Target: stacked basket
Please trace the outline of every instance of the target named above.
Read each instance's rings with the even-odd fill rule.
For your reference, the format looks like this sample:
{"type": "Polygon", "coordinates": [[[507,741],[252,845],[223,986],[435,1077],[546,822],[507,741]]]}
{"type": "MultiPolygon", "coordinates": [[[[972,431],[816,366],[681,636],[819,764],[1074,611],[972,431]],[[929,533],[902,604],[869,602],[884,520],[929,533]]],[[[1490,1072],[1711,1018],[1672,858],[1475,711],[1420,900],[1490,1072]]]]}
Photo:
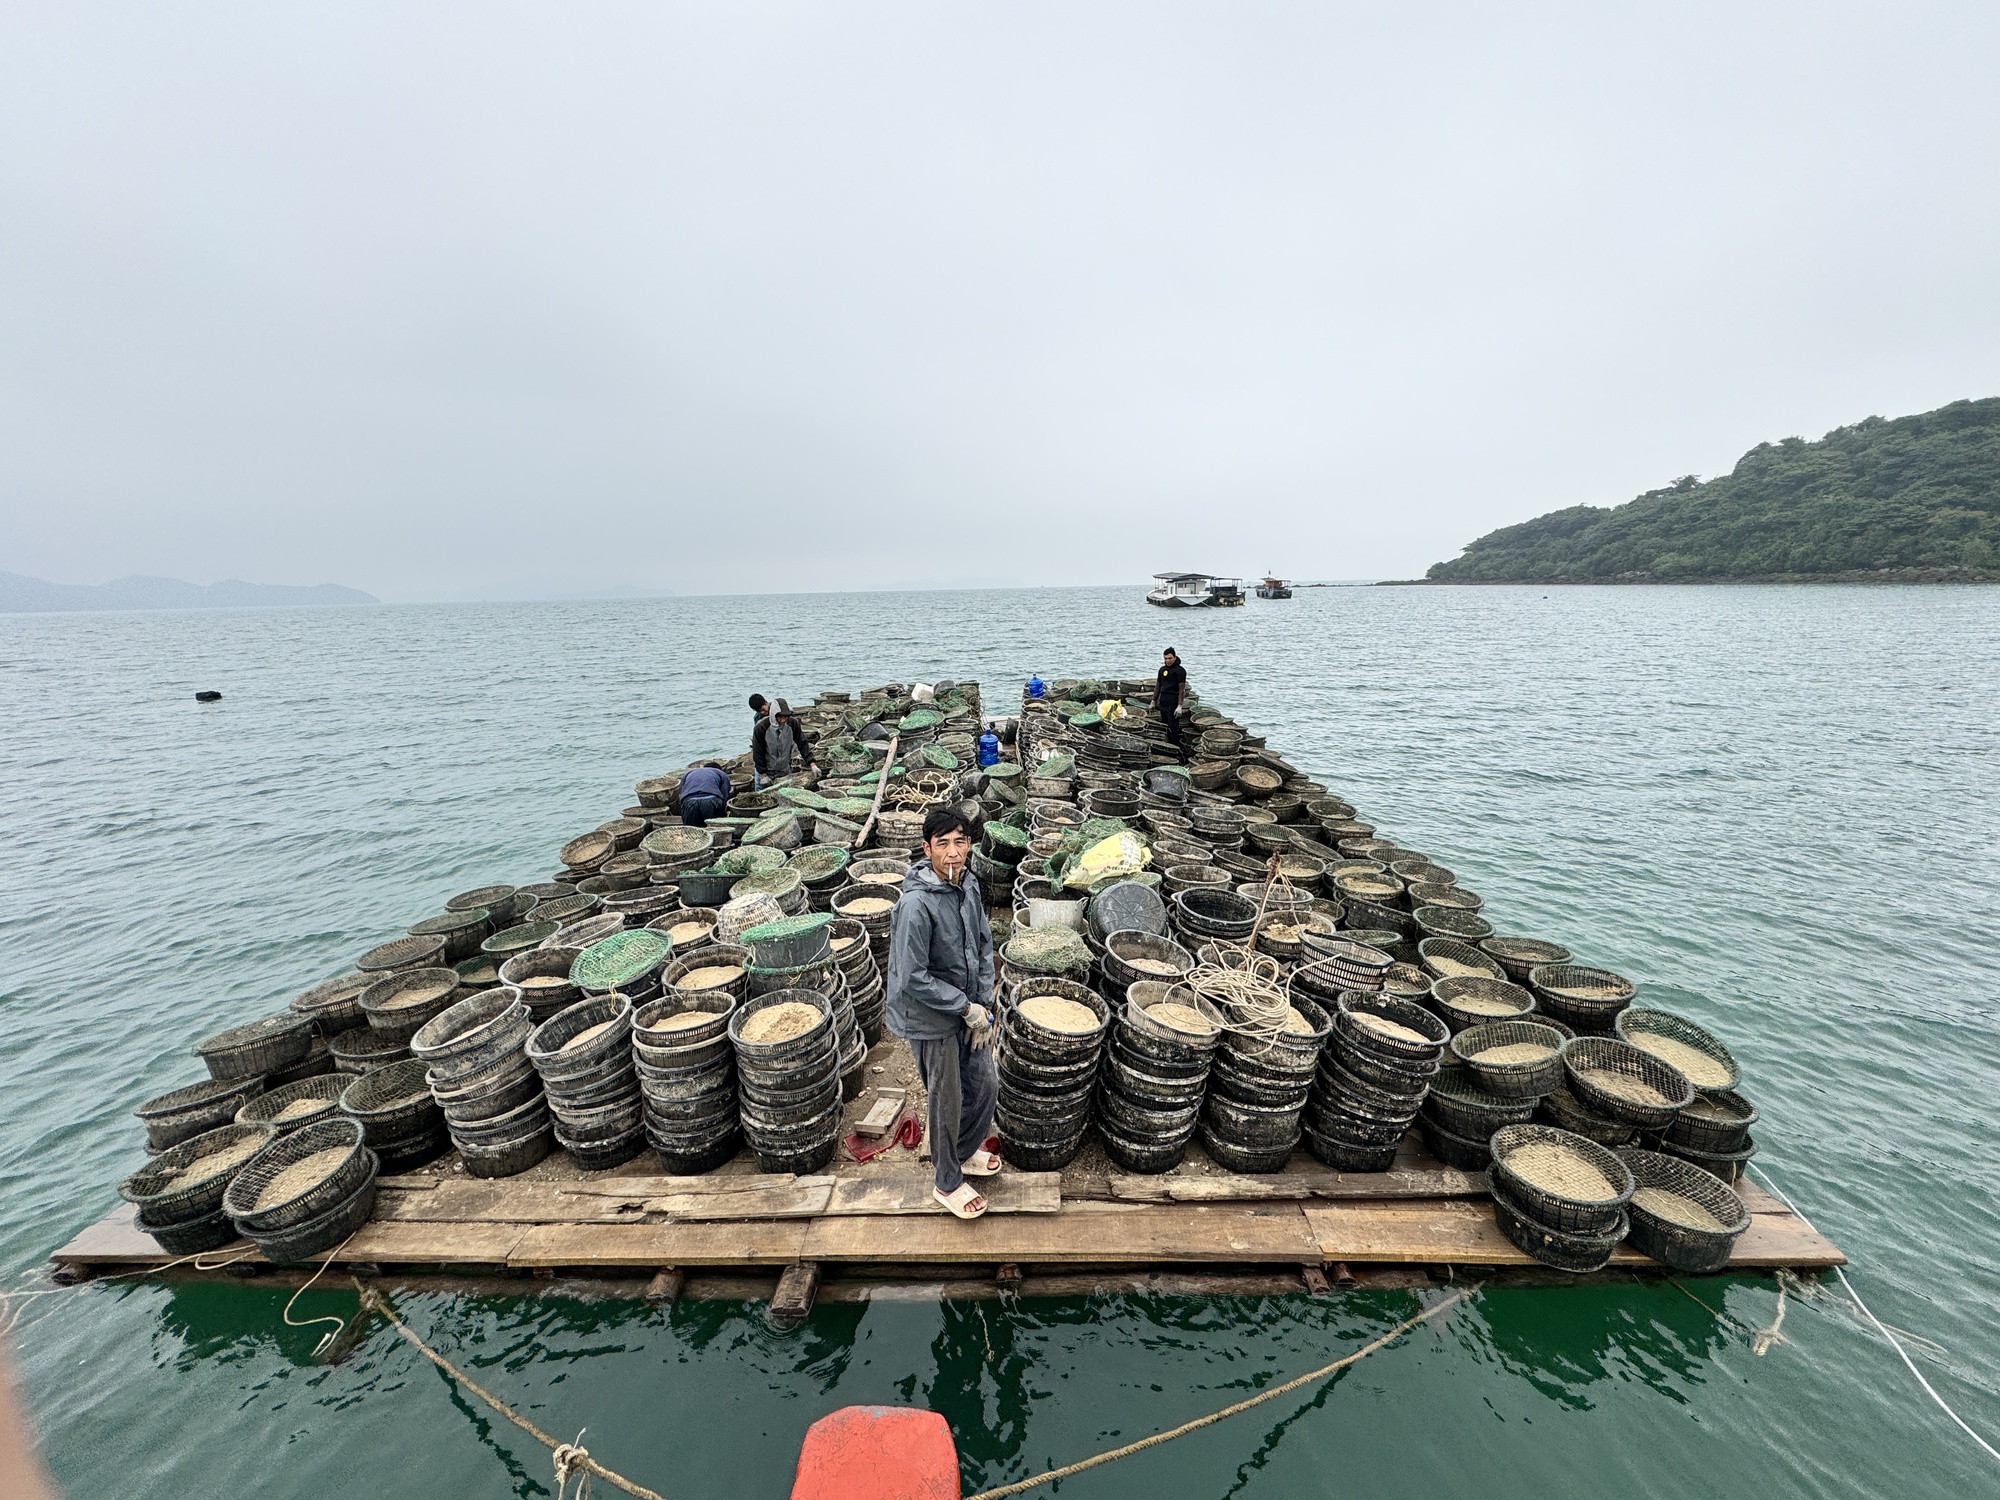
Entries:
{"type": "Polygon", "coordinates": [[[1601,1269],[1629,1228],[1626,1208],[1636,1187],[1631,1169],[1611,1150],[1581,1136],[1539,1124],[1515,1124],[1497,1130],[1491,1140],[1493,1163],[1486,1173],[1499,1229],[1513,1245],[1540,1263],[1562,1270],[1585,1272],[1601,1269]]]}
{"type": "MultiPolygon", "coordinates": [[[[1343,1171],[1385,1171],[1391,1166],[1401,1141],[1421,1107],[1431,1081],[1439,1071],[1448,1030],[1437,1017],[1419,1005],[1361,991],[1347,991],[1337,998],[1330,1046],[1323,1051],[1307,1105],[1304,1128],[1310,1150],[1322,1162],[1343,1171]]],[[[1298,993],[1301,970],[1293,974],[1294,995],[1298,993]]]]}
{"type": "Polygon", "coordinates": [[[1098,1129],[1110,1159],[1125,1170],[1147,1174],[1165,1172],[1179,1163],[1198,1127],[1200,1108],[1225,1019],[1218,1008],[1186,987],[1145,980],[1130,985],[1104,1058],[1096,1107],[1098,1129]]]}
{"type": "Polygon", "coordinates": [[[996,1122],[1004,1159],[1021,1170],[1057,1170],[1075,1157],[1090,1119],[1092,1097],[1111,1011],[1102,998],[1075,980],[1038,975],[1018,982],[1000,1022],[996,1122]]]}
{"type": "Polygon", "coordinates": [[[1333,1024],[1325,1009],[1303,996],[1293,996],[1289,1010],[1301,1019],[1274,1026],[1267,1018],[1253,1027],[1248,1016],[1239,1013],[1225,1032],[1213,1063],[1200,1126],[1203,1144],[1213,1161],[1235,1172],[1265,1173],[1281,1171],[1301,1137],[1301,1114],[1313,1085],[1321,1052],[1333,1024]]]}
{"type": "Polygon", "coordinates": [[[525,1044],[535,1026],[519,990],[502,985],[459,1002],[427,1024],[411,1040],[411,1051],[427,1067],[426,1080],[469,1175],[498,1178],[523,1171],[545,1157],[553,1144],[550,1115],[539,1076],[525,1054],[525,1044]]]}
{"type": "Polygon", "coordinates": [[[379,1164],[375,1153],[364,1144],[362,1126],[353,1120],[338,1117],[271,1140],[231,1178],[220,1202],[239,1234],[253,1241],[268,1260],[278,1263],[296,1262],[341,1245],[367,1221],[373,1206],[379,1164]]]}
{"type": "Polygon", "coordinates": [[[680,962],[669,968],[662,996],[637,1009],[632,1020],[631,1039],[643,1103],[642,1117],[646,1137],[669,1174],[703,1173],[732,1158],[740,1144],[735,1054],[727,1030],[746,981],[740,969],[731,986],[684,989],[674,983],[680,962]]]}
{"type": "Polygon", "coordinates": [[[136,1206],[138,1227],[157,1240],[162,1250],[173,1256],[190,1255],[232,1242],[239,1234],[222,1204],[226,1189],[245,1164],[277,1136],[272,1126],[228,1124],[199,1133],[167,1148],[119,1185],[120,1196],[136,1206]]]}
{"type": "Polygon", "coordinates": [[[839,1139],[842,1115],[841,1063],[832,999],[817,989],[778,989],[746,998],[729,1017],[728,1034],[734,1050],[741,1094],[740,1115],[744,1133],[764,1172],[818,1172],[831,1161],[839,1139]]]}

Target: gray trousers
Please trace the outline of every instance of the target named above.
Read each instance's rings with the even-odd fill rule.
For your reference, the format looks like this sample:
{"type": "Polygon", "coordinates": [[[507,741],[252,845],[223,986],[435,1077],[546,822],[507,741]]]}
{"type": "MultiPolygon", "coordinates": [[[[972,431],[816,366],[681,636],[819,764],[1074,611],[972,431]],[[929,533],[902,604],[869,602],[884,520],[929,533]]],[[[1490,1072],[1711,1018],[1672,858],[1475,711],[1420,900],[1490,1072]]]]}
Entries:
{"type": "Polygon", "coordinates": [[[928,1099],[928,1129],[937,1190],[950,1195],[965,1181],[961,1164],[972,1157],[991,1130],[997,1094],[997,1055],[992,1047],[975,1053],[963,1028],[953,1038],[911,1039],[908,1043],[928,1099]]]}

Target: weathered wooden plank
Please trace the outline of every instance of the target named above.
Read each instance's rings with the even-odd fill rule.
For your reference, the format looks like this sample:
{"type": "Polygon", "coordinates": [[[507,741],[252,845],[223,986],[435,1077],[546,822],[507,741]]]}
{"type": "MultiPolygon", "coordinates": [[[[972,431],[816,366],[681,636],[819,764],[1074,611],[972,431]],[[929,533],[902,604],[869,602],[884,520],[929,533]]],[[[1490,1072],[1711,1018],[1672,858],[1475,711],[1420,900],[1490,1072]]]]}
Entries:
{"type": "Polygon", "coordinates": [[[832,1183],[831,1173],[802,1177],[794,1174],[716,1173],[689,1176],[649,1175],[613,1176],[558,1181],[557,1185],[569,1192],[620,1197],[632,1196],[657,1198],[696,1195],[717,1196],[767,1192],[801,1183],[832,1183]]]}
{"type": "Polygon", "coordinates": [[[727,1194],[679,1193],[642,1200],[646,1211],[679,1221],[781,1218],[807,1218],[826,1212],[836,1184],[832,1176],[812,1176],[750,1192],[727,1194]]]}
{"type": "MultiPolygon", "coordinates": [[[[932,1172],[841,1178],[824,1212],[830,1215],[947,1215],[947,1211],[934,1200],[932,1172]]],[[[979,1191],[989,1200],[988,1214],[1031,1213],[1056,1213],[1062,1206],[1060,1172],[1030,1173],[1004,1172],[990,1179],[974,1180],[979,1191]]]]}
{"type": "Polygon", "coordinates": [[[1113,1174],[1109,1180],[1113,1198],[1126,1201],[1164,1203],[1338,1199],[1394,1200],[1408,1198],[1428,1199],[1484,1196],[1487,1191],[1481,1178],[1449,1168],[1375,1173],[1340,1173],[1317,1165],[1314,1170],[1289,1168],[1283,1173],[1263,1175],[1169,1173],[1153,1176],[1113,1174]]]}
{"type": "MultiPolygon", "coordinates": [[[[1410,1264],[1530,1265],[1535,1263],[1506,1240],[1496,1225],[1490,1200],[1337,1203],[1303,1210],[1324,1260],[1410,1264]]],[[[1737,1246],[1731,1268],[1832,1266],[1846,1263],[1837,1249],[1791,1214],[1757,1214],[1737,1246]]],[[[1648,1266],[1657,1264],[1636,1250],[1623,1246],[1614,1251],[1612,1265],[1648,1266]]]]}
{"type": "Polygon", "coordinates": [[[1143,1262],[1175,1263],[1286,1262],[1294,1265],[1318,1258],[1318,1244],[1296,1204],[1245,1207],[1177,1206],[1131,1208],[1128,1212],[1080,1214],[1016,1214],[963,1222],[946,1216],[897,1218],[831,1217],[810,1221],[803,1256],[820,1261],[1014,1262],[1024,1264],[1143,1262]]]}
{"type": "Polygon", "coordinates": [[[527,1227],[510,1223],[414,1223],[376,1220],[362,1227],[341,1250],[312,1258],[347,1263],[473,1265],[499,1265],[508,1264],[513,1250],[527,1227]]]}
{"type": "Polygon", "coordinates": [[[375,1221],[453,1223],[540,1223],[641,1222],[647,1212],[644,1198],[575,1194],[561,1181],[445,1181],[427,1190],[379,1189],[374,1214],[375,1221]]]}
{"type": "Polygon", "coordinates": [[[652,1225],[546,1225],[526,1227],[507,1261],[517,1267],[680,1266],[787,1265],[799,1259],[809,1226],[817,1220],[763,1220],[734,1222],[680,1222],[652,1225]]]}

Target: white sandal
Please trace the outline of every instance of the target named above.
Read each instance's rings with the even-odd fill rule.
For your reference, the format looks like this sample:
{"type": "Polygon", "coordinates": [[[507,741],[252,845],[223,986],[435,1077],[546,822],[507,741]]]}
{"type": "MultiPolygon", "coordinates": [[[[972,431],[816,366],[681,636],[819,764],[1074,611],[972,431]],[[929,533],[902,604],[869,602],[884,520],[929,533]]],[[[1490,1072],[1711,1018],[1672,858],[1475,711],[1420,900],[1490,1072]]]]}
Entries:
{"type": "Polygon", "coordinates": [[[982,1195],[971,1189],[970,1184],[962,1183],[959,1189],[948,1196],[934,1187],[933,1194],[937,1202],[956,1217],[962,1220],[972,1220],[981,1217],[987,1210],[987,1204],[982,1195]],[[975,1202],[978,1206],[972,1207],[975,1202]]]}
{"type": "Polygon", "coordinates": [[[969,1177],[990,1177],[998,1174],[1002,1168],[1002,1163],[997,1153],[981,1150],[961,1166],[963,1174],[969,1177]]]}

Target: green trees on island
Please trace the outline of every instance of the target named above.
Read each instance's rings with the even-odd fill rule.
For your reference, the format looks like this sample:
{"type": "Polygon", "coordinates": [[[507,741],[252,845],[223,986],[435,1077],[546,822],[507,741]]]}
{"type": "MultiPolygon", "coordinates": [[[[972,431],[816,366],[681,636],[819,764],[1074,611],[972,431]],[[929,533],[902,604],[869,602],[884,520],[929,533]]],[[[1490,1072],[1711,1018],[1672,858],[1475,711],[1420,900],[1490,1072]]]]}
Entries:
{"type": "Polygon", "coordinates": [[[1744,455],[1730,474],[1704,483],[1691,474],[1615,508],[1576,506],[1491,532],[1470,543],[1459,558],[1430,567],[1427,579],[1442,582],[1635,582],[1829,578],[1861,576],[2000,580],[2000,398],[1989,398],[1891,420],[1874,416],[1809,443],[1797,437],[1761,444],[1744,455]]]}

